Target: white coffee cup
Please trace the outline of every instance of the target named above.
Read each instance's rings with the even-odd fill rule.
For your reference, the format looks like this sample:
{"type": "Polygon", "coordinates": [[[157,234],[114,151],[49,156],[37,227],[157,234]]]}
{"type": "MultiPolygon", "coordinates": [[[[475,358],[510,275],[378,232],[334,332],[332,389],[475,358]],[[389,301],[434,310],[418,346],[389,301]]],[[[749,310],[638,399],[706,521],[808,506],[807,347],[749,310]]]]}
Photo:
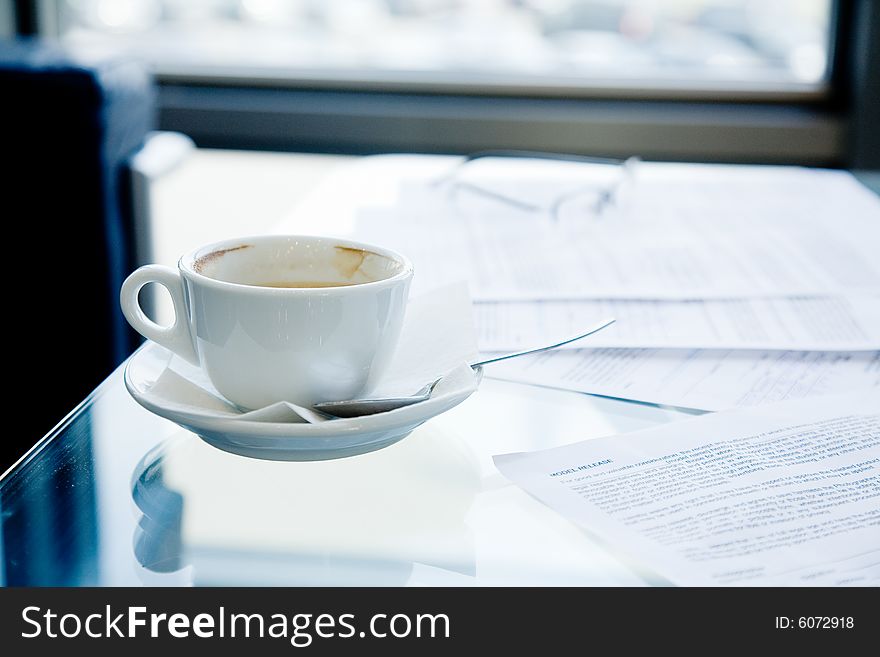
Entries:
{"type": "Polygon", "coordinates": [[[282,400],[308,406],[318,402],[356,398],[367,393],[389,365],[402,328],[413,269],[407,258],[387,249],[345,240],[302,236],[264,236],[229,240],[205,246],[180,258],[177,270],[159,265],[145,265],[128,276],[120,291],[122,312],[135,331],[192,363],[200,366],[220,393],[242,409],[256,409],[282,400]],[[176,321],[166,328],[147,318],[138,301],[139,290],[148,283],[159,283],[171,293],[176,321]]]}

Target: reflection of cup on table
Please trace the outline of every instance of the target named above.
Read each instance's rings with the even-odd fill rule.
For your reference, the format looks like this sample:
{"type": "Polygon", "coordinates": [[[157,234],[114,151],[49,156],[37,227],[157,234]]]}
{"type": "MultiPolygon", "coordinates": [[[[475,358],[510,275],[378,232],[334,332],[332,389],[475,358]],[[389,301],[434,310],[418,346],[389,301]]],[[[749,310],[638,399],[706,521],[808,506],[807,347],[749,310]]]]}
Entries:
{"type": "Polygon", "coordinates": [[[296,236],[264,236],[223,241],[196,250],[180,258],[177,271],[160,265],[147,265],[132,273],[122,286],[120,297],[124,316],[140,334],[201,367],[221,394],[244,409],[256,409],[282,400],[308,406],[321,401],[350,399],[369,391],[391,361],[402,326],[413,268],[407,259],[393,251],[345,240],[296,236]],[[163,328],[146,317],[138,301],[139,290],[148,283],[157,283],[169,289],[174,305],[175,323],[163,328]]]}
{"type": "Polygon", "coordinates": [[[481,486],[480,466],[471,447],[458,433],[427,425],[417,428],[412,438],[387,449],[349,459],[295,463],[244,459],[220,451],[182,430],[153,449],[137,464],[132,477],[132,497],[141,515],[133,542],[139,577],[147,584],[213,586],[269,585],[302,586],[403,586],[414,574],[414,564],[428,567],[445,582],[459,583],[476,575],[475,537],[467,519],[481,486]]]}

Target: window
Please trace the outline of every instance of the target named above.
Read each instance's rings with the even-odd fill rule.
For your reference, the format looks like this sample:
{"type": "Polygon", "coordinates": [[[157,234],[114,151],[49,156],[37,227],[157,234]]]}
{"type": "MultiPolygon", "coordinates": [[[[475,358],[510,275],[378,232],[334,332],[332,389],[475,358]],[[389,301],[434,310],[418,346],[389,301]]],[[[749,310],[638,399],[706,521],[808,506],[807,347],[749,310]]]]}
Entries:
{"type": "Polygon", "coordinates": [[[218,79],[291,85],[544,96],[585,97],[660,97],[711,98],[761,95],[818,97],[828,89],[834,6],[833,0],[53,0],[42,8],[62,41],[80,49],[132,52],[150,61],[163,79],[218,79]]]}
{"type": "Polygon", "coordinates": [[[870,141],[872,100],[868,95],[879,4],[873,0],[523,0],[18,0],[16,7],[33,8],[39,33],[79,51],[135,55],[148,62],[157,75],[159,128],[187,133],[201,146],[368,154],[393,151],[465,153],[489,149],[528,149],[627,158],[839,165],[870,141]]]}

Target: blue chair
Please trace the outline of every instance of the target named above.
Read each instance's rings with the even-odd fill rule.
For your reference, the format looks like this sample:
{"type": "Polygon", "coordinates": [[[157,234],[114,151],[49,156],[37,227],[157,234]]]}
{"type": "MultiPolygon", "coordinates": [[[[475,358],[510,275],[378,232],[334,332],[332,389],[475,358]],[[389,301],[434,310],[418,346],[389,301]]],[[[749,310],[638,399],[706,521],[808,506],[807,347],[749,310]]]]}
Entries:
{"type": "Polygon", "coordinates": [[[57,48],[35,40],[0,42],[0,123],[3,133],[4,180],[0,197],[3,217],[11,232],[4,250],[15,266],[6,266],[7,321],[13,330],[10,346],[19,356],[8,375],[19,398],[37,397],[38,414],[22,419],[0,442],[0,474],[70,411],[139,344],[119,311],[118,290],[125,275],[134,268],[136,255],[127,162],[142,145],[153,122],[155,92],[148,72],[136,62],[115,60],[84,62],[57,48]]]}

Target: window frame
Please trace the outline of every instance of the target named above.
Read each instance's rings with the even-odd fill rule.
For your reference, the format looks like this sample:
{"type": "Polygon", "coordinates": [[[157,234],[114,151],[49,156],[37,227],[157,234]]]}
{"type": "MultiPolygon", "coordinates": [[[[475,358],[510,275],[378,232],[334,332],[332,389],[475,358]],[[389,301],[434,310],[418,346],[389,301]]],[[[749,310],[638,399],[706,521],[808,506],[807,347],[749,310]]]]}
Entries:
{"type": "MultiPolygon", "coordinates": [[[[168,70],[157,73],[159,128],[186,132],[199,146],[363,154],[385,152],[437,152],[462,153],[491,148],[554,150],[620,157],[635,155],[656,159],[808,164],[834,167],[853,162],[852,125],[873,129],[870,122],[849,115],[858,106],[852,90],[874,72],[858,66],[864,48],[877,50],[877,12],[870,0],[833,1],[830,70],[827,85],[815,90],[718,88],[629,88],[621,86],[535,89],[513,84],[478,90],[448,80],[441,82],[384,79],[306,78],[227,71],[227,75],[168,70]]],[[[17,0],[34,4],[40,34],[57,32],[57,18],[51,10],[56,0],[17,0]]],[[[870,153],[859,160],[868,164],[876,155],[870,153]]]]}

